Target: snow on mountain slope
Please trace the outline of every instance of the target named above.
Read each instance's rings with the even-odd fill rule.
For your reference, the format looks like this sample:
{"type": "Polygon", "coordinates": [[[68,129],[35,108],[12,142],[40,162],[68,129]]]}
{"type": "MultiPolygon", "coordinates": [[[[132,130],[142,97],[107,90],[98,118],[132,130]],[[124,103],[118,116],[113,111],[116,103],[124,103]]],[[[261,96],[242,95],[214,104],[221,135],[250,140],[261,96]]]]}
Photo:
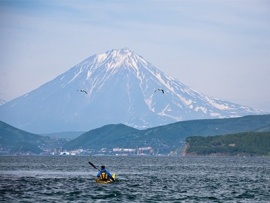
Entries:
{"type": "Polygon", "coordinates": [[[4,121],[21,129],[37,133],[46,133],[64,131],[72,131],[77,130],[84,131],[99,127],[106,124],[123,123],[138,128],[144,128],[167,124],[178,121],[195,119],[216,118],[235,117],[253,114],[258,114],[262,112],[248,107],[212,98],[193,90],[182,83],[166,75],[144,59],[127,48],[116,50],[112,50],[102,54],[93,55],[59,76],[38,88],[1,106],[0,109],[0,120],[4,121]],[[164,95],[162,91],[154,91],[159,88],[164,90],[164,95]]]}
{"type": "Polygon", "coordinates": [[[6,101],[2,99],[0,99],[0,106],[6,103],[6,101]]]}

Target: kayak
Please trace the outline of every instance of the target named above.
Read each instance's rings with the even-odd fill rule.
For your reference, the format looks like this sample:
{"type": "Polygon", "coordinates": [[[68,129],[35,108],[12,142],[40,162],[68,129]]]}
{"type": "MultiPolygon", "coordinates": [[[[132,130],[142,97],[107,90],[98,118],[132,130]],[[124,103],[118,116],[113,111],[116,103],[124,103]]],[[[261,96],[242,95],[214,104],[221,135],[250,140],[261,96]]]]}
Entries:
{"type": "MultiPolygon", "coordinates": [[[[108,184],[114,182],[114,181],[110,179],[108,180],[102,180],[98,178],[97,180],[96,178],[96,183],[108,184]]],[[[116,179],[116,174],[112,174],[112,176],[114,179],[115,181],[116,179]]]]}

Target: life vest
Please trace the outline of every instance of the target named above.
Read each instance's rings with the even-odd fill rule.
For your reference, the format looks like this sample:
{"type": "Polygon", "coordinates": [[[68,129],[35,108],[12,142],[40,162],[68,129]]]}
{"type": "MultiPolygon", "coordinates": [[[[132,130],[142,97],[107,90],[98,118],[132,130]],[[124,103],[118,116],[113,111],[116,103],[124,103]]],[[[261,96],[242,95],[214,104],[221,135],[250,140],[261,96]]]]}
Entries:
{"type": "Polygon", "coordinates": [[[108,175],[105,171],[101,173],[99,179],[102,180],[109,180],[109,179],[108,175]]]}

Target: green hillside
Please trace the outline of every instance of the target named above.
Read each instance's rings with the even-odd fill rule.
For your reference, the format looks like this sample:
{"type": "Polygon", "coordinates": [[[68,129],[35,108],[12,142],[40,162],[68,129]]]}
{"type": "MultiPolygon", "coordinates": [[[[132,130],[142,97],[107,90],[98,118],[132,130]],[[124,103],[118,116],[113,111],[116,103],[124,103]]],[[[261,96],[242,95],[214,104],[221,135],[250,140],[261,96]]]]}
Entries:
{"type": "Polygon", "coordinates": [[[112,148],[118,146],[125,146],[123,147],[131,146],[135,146],[134,139],[139,131],[137,129],[126,126],[122,124],[113,124],[111,125],[107,125],[100,128],[95,129],[85,133],[77,138],[73,140],[72,140],[65,145],[64,146],[65,149],[76,149],[78,148],[91,149],[112,148]]]}
{"type": "Polygon", "coordinates": [[[196,155],[214,155],[212,154],[219,155],[265,155],[270,156],[270,132],[247,132],[243,133],[234,134],[219,136],[209,136],[205,137],[197,136],[187,138],[186,141],[188,146],[185,154],[196,155]]]}
{"type": "Polygon", "coordinates": [[[194,136],[211,136],[231,134],[246,132],[270,132],[270,115],[259,115],[255,116],[248,116],[237,118],[218,119],[196,120],[179,122],[163,126],[156,127],[143,130],[139,130],[122,124],[107,125],[87,132],[68,142],[64,139],[42,136],[26,132],[18,129],[0,121],[0,153],[25,154],[38,154],[62,148],[70,150],[82,148],[85,149],[93,149],[94,151],[98,151],[103,148],[111,149],[116,147],[123,148],[152,147],[154,151],[162,154],[166,154],[172,151],[181,151],[187,137],[194,136]]]}
{"type": "Polygon", "coordinates": [[[257,116],[247,116],[238,118],[197,120],[179,122],[163,126],[142,130],[138,130],[121,124],[115,125],[109,125],[87,132],[63,146],[66,149],[76,149],[80,148],[87,149],[95,149],[120,147],[125,148],[131,148],[145,146],[150,146],[161,152],[167,153],[173,150],[177,150],[182,149],[186,138],[190,136],[208,136],[221,135],[251,131],[256,132],[263,131],[267,131],[268,127],[270,124],[270,115],[261,115],[257,116]]]}
{"type": "Polygon", "coordinates": [[[12,126],[1,121],[0,122],[0,145],[1,153],[8,154],[39,154],[45,151],[51,150],[52,149],[56,147],[61,147],[62,140],[52,138],[34,134],[21,130],[12,126]]]}

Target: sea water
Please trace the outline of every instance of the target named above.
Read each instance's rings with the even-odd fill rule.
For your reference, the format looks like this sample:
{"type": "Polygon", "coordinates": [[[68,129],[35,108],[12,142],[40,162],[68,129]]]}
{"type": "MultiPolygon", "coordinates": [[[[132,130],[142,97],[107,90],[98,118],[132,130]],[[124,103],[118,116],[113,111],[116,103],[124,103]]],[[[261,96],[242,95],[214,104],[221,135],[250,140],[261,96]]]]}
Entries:
{"type": "Polygon", "coordinates": [[[166,157],[144,156],[130,156],[124,157],[118,156],[93,156],[89,157],[71,156],[61,157],[50,156],[46,157],[40,156],[2,156],[0,159],[0,202],[111,202],[253,202],[270,202],[270,157],[262,157],[166,157]],[[110,172],[117,174],[117,181],[111,184],[96,184],[95,177],[98,171],[88,164],[88,160],[97,166],[104,164],[110,172]]]}

